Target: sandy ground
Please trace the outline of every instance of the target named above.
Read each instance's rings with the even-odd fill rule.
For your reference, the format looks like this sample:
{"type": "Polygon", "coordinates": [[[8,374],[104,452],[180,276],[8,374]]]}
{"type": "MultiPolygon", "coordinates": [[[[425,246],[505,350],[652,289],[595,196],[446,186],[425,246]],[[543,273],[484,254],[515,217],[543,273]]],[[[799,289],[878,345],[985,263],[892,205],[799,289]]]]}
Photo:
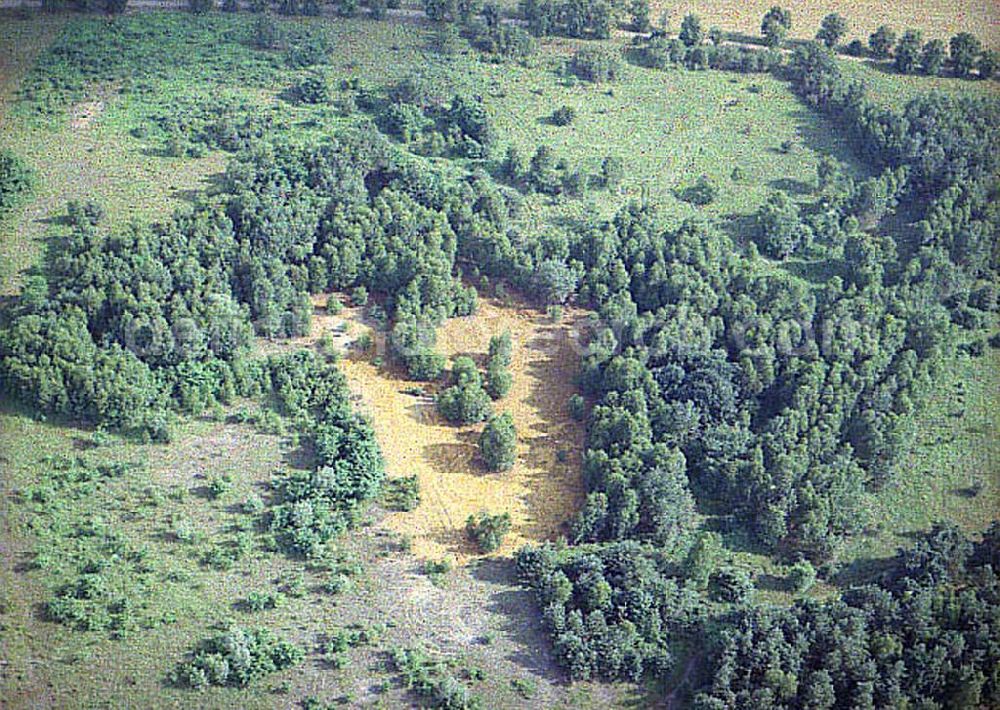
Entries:
{"type": "MultiPolygon", "coordinates": [[[[580,473],[585,428],[569,416],[567,400],[575,391],[579,360],[573,327],[584,315],[569,310],[560,323],[554,323],[538,311],[521,306],[507,307],[483,299],[475,316],[450,319],[439,329],[437,350],[447,356],[470,355],[482,366],[491,336],[510,330],[514,347],[512,361],[513,386],[507,397],[495,404],[495,411],[512,413],[519,435],[517,462],[512,470],[501,473],[487,472],[478,458],[478,439],[483,425],[455,426],[444,422],[435,411],[432,386],[426,385],[423,396],[405,393],[421,383],[411,382],[393,368],[373,366],[372,359],[385,353],[384,336],[377,334],[374,350],[362,356],[354,350],[340,363],[361,408],[371,417],[391,477],[418,475],[422,503],[412,512],[388,514],[383,524],[399,534],[411,536],[414,554],[428,558],[450,557],[462,563],[478,553],[467,541],[464,529],[468,516],[481,510],[512,514],[512,529],[497,555],[509,554],[527,542],[553,539],[563,532],[564,524],[581,505],[584,494],[580,473]]],[[[369,329],[362,321],[359,309],[345,309],[341,316],[326,315],[321,296],[310,339],[349,324],[347,333],[337,335],[342,346],[369,329]]]]}

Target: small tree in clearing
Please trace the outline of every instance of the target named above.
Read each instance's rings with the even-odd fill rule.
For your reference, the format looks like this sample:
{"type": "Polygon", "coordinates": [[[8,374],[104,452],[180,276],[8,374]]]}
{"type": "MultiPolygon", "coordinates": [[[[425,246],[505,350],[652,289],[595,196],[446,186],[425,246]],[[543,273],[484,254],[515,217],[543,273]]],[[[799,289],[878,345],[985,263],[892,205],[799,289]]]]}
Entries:
{"type": "Polygon", "coordinates": [[[846,33],[848,28],[846,19],[838,13],[831,13],[822,20],[821,26],[815,38],[822,42],[829,48],[833,49],[836,45],[846,33]]]}
{"type": "Polygon", "coordinates": [[[770,47],[776,47],[780,45],[791,28],[792,23],[791,14],[788,10],[776,5],[766,13],[762,21],[761,30],[765,39],[765,43],[770,47]]]}
{"type": "Polygon", "coordinates": [[[481,551],[485,553],[496,551],[501,545],[504,538],[511,528],[511,519],[508,513],[492,515],[484,511],[474,515],[470,515],[467,520],[466,529],[467,533],[481,551]]]}
{"type": "Polygon", "coordinates": [[[513,419],[509,413],[504,413],[489,420],[479,440],[480,450],[488,468],[494,471],[503,471],[512,468],[516,460],[516,449],[517,437],[513,419]]]}

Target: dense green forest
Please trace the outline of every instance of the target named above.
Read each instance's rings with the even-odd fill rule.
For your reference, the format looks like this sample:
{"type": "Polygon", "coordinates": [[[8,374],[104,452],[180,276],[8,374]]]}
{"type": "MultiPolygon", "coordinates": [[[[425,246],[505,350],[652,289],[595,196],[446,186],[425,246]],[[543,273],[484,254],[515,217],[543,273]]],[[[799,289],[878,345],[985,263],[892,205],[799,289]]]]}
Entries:
{"type": "MultiPolygon", "coordinates": [[[[370,315],[389,343],[387,356],[415,382],[438,386],[435,409],[446,423],[487,423],[476,443],[488,470],[502,473],[516,464],[519,422],[493,409],[511,390],[511,334],[496,332],[481,368],[470,356],[447,361],[435,348],[437,331],[447,319],[475,315],[480,298],[513,290],[558,319],[566,306],[590,311],[577,393],[568,406],[587,425],[581,472],[586,498],[559,542],[521,548],[515,559],[523,584],[533,592],[554,656],[571,679],[649,681],[663,695],[680,677],[697,708],[988,707],[1000,704],[1000,531],[996,525],[974,539],[950,523],[937,525],[878,569],[839,591],[844,551],[876,524],[867,501],[900,481],[915,442],[910,425],[957,356],[982,357],[997,346],[1000,268],[1000,100],[994,95],[925,93],[896,108],[876,103],[834,52],[846,32],[842,16],[828,16],[814,41],[782,46],[791,16],[776,7],[762,20],[763,47],[729,44],[689,14],[676,38],[651,26],[648,5],[524,0],[517,10],[526,27],[503,20],[499,7],[427,0],[425,14],[490,62],[526,62],[547,35],[604,40],[621,24],[634,33],[624,53],[618,44],[580,45],[561,68],[565,81],[613,87],[638,67],[666,72],[719,72],[776,78],[833,128],[863,172],[825,155],[808,190],[774,189],[737,227],[700,214],[679,219],[642,195],[620,200],[609,219],[581,208],[581,219],[537,223],[525,218],[532,205],[616,199],[633,157],[609,154],[590,167],[566,159],[544,142],[526,155],[501,135],[485,96],[415,74],[380,84],[378,77],[332,81],[321,69],[334,48],[320,31],[285,30],[265,13],[245,25],[230,56],[208,67],[177,61],[181,73],[237,74],[250,85],[280,78],[287,106],[347,115],[352,124],[296,133],[288,117],[235,96],[185,100],[150,111],[132,131],[179,160],[225,150],[228,163],[214,188],[166,219],[111,223],[98,201],[71,201],[57,235],[0,313],[0,387],[38,415],[170,448],[180,422],[248,401],[289,424],[310,463],[274,475],[268,496],[247,510],[267,548],[297,560],[321,561],[382,491],[387,469],[369,417],[358,411],[335,357],[300,349],[262,355],[260,346],[310,334],[316,294],[343,293],[370,315]],[[788,566],[793,605],[771,604],[755,593],[755,578],[722,551],[723,534],[788,566]]],[[[122,20],[61,36],[24,81],[21,100],[37,121],[58,114],[91,80],[122,81],[130,67],[113,59],[141,30],[122,20]]],[[[263,629],[234,628],[203,641],[171,671],[170,682],[182,687],[241,686],[301,662],[303,650],[263,629]]],[[[958,35],[948,44],[883,28],[847,53],[893,59],[895,71],[941,74],[946,63],[956,78],[991,78],[997,59],[972,36],[958,35]]],[[[102,589],[100,570],[88,568],[47,602],[46,618],[75,628],[120,628],[125,614],[102,589]]],[[[415,651],[397,651],[395,665],[434,707],[475,707],[478,701],[415,651]]],[[[20,157],[0,151],[0,219],[31,193],[37,178],[20,157]]],[[[147,25],[142,51],[129,53],[139,93],[156,78],[149,63],[172,60],[168,30],[147,25]]],[[[497,550],[512,523],[501,511],[486,511],[466,521],[466,533],[482,553],[497,550]]],[[[696,209],[717,201],[720,185],[703,175],[677,195],[696,209]]],[[[567,131],[577,118],[571,106],[552,106],[551,125],[567,131]]],[[[284,14],[314,14],[307,4],[280,8],[284,14]]],[[[372,2],[370,16],[381,19],[387,8],[372,2]]],[[[275,599],[259,597],[251,605],[275,608],[275,599]]],[[[736,163],[731,182],[746,180],[736,163]]]]}

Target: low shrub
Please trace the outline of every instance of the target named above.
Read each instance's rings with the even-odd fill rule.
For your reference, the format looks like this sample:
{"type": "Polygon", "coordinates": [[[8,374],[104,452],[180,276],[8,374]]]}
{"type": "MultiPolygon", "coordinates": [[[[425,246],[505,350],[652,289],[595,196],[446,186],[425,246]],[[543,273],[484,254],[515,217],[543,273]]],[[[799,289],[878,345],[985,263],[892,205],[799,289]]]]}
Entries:
{"type": "Polygon", "coordinates": [[[402,512],[408,512],[414,510],[420,503],[419,483],[416,475],[389,479],[384,483],[384,499],[386,507],[390,510],[402,512]]]}
{"type": "Polygon", "coordinates": [[[11,209],[27,194],[33,189],[34,181],[33,173],[19,157],[7,150],[0,150],[0,214],[11,209]]]}
{"type": "Polygon", "coordinates": [[[499,549],[505,536],[509,533],[511,526],[511,519],[509,513],[492,515],[483,511],[477,514],[469,516],[466,523],[466,531],[468,536],[477,546],[481,552],[488,553],[499,549]]]}
{"type": "Polygon", "coordinates": [[[554,125],[561,126],[567,126],[572,123],[576,116],[576,111],[572,107],[564,105],[554,111],[551,117],[551,121],[554,125]]]}
{"type": "Polygon", "coordinates": [[[484,707],[482,699],[471,693],[452,673],[447,663],[432,660],[422,650],[397,648],[391,652],[392,661],[396,671],[400,673],[404,686],[420,696],[424,706],[446,710],[479,710],[484,707]]]}
{"type": "Polygon", "coordinates": [[[610,48],[598,47],[586,47],[576,52],[570,62],[569,69],[576,76],[587,81],[598,82],[616,81],[620,78],[624,70],[624,64],[619,52],[610,48]]]}

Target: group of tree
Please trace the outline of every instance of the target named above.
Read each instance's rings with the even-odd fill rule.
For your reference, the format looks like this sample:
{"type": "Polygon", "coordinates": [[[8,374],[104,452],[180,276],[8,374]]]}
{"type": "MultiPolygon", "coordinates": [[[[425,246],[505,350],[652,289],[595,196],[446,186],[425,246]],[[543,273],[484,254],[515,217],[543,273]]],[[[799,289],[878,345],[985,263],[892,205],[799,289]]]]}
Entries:
{"type": "Polygon", "coordinates": [[[529,32],[537,37],[556,35],[579,38],[605,39],[609,37],[614,26],[616,10],[608,0],[520,0],[519,12],[527,27],[529,32]]]}
{"type": "MultiPolygon", "coordinates": [[[[374,495],[382,470],[370,428],[346,409],[347,395],[335,370],[307,356],[264,361],[251,354],[251,336],[278,337],[307,333],[312,313],[309,293],[364,286],[379,297],[394,323],[395,352],[404,350],[417,375],[439,375],[440,360],[433,353],[433,329],[443,318],[472,310],[476,294],[457,280],[455,228],[463,234],[483,234],[495,220],[506,220],[506,203],[482,180],[447,185],[373,134],[349,134],[320,146],[257,145],[234,160],[227,170],[225,188],[219,196],[158,225],[135,224],[112,232],[101,224],[101,210],[91,205],[71,205],[68,212],[69,235],[47,254],[42,271],[28,278],[21,296],[6,306],[0,330],[0,380],[5,391],[32,404],[39,412],[86,420],[160,440],[168,440],[174,412],[198,413],[214,403],[272,393],[288,416],[302,423],[304,434],[316,439],[317,468],[278,483],[279,494],[271,518],[271,531],[288,551],[309,555],[350,522],[356,504],[374,495]],[[413,348],[404,347],[408,329],[413,348]]],[[[495,372],[496,387],[503,387],[502,374],[495,372]]],[[[479,384],[486,411],[490,399],[479,384]]]]}
{"type": "Polygon", "coordinates": [[[834,600],[799,602],[790,608],[756,607],[740,611],[719,635],[705,658],[712,659],[711,680],[694,700],[694,706],[705,710],[727,708],[943,707],[991,707],[1000,702],[1000,679],[995,671],[1000,658],[998,563],[1000,559],[1000,527],[994,525],[981,543],[973,544],[956,528],[938,526],[911,549],[898,553],[883,581],[853,588],[834,600]]]}
{"type": "Polygon", "coordinates": [[[685,510],[686,477],[743,513],[762,540],[790,544],[820,561],[834,555],[839,542],[862,522],[857,507],[862,490],[888,481],[905,447],[897,422],[922,399],[935,369],[954,347],[953,322],[984,324],[995,305],[988,293],[997,258],[986,235],[996,233],[987,199],[996,178],[997,109],[988,102],[931,98],[914,101],[899,119],[890,111],[868,107],[855,88],[815,67],[829,52],[815,45],[797,53],[790,70],[795,86],[807,99],[826,106],[828,91],[850,105],[837,110],[837,120],[857,136],[864,156],[884,172],[861,182],[824,172],[823,209],[804,214],[785,195],[775,195],[757,215],[762,250],[778,259],[800,249],[819,248],[850,263],[850,274],[831,280],[822,292],[808,296],[792,278],[762,276],[749,260],[734,257],[732,244],[705,225],[690,223],[671,233],[658,228],[653,210],[630,205],[606,225],[570,244],[570,259],[584,268],[577,298],[596,303],[609,331],[592,344],[584,383],[598,399],[590,420],[585,475],[591,495],[576,527],[579,540],[623,539],[664,528],[642,522],[660,490],[674,490],[670,514],[685,510]],[[893,265],[898,253],[891,243],[870,233],[901,199],[928,206],[912,238],[917,247],[907,264],[893,265]],[[903,305],[930,300],[942,304],[930,309],[903,305]],[[671,465],[670,447],[684,454],[671,465]],[[892,327],[880,314],[893,313],[892,327]]]}
{"type": "Polygon", "coordinates": [[[559,156],[546,144],[539,145],[529,159],[523,155],[515,145],[511,144],[499,165],[498,175],[504,182],[527,193],[539,193],[553,198],[566,197],[581,197],[590,189],[616,189],[620,184],[625,172],[623,160],[617,156],[607,156],[602,160],[600,172],[590,173],[559,156]]]}
{"type": "Polygon", "coordinates": [[[694,679],[694,708],[830,708],[852,706],[986,707],[1000,701],[1000,683],[994,671],[1000,655],[996,624],[1000,598],[996,567],[1000,561],[1000,526],[995,524],[976,545],[953,526],[936,526],[909,549],[900,550],[884,574],[827,600],[802,599],[789,608],[748,603],[749,578],[746,572],[705,557],[696,544],[684,565],[673,564],[660,550],[629,541],[588,548],[524,547],[516,557],[522,580],[535,591],[557,657],[573,678],[639,679],[648,674],[663,681],[671,677],[676,663],[670,650],[681,647],[694,657],[710,659],[706,672],[694,679]],[[713,603],[701,593],[706,588],[726,604],[713,603]],[[693,563],[704,569],[700,582],[693,563]]]}
{"type": "Polygon", "coordinates": [[[555,35],[574,38],[597,39],[607,39],[615,27],[624,27],[640,34],[651,29],[649,0],[520,0],[518,7],[520,16],[531,33],[538,37],[555,35]]]}
{"type": "Polygon", "coordinates": [[[275,111],[267,111],[247,100],[225,94],[208,99],[190,97],[179,97],[168,107],[159,112],[150,114],[149,120],[132,131],[134,135],[147,139],[161,139],[164,153],[172,157],[200,157],[210,150],[220,150],[234,152],[248,149],[253,143],[263,139],[275,126],[275,111]]]}
{"type": "Polygon", "coordinates": [[[480,18],[475,18],[468,23],[467,32],[473,45],[482,51],[499,58],[522,60],[534,54],[537,48],[537,43],[534,37],[521,26],[503,21],[502,12],[496,4],[488,3],[483,8],[480,18]]]}
{"type": "Polygon", "coordinates": [[[947,46],[939,38],[924,42],[922,32],[914,29],[905,30],[892,50],[892,41],[895,35],[891,29],[883,25],[869,39],[869,45],[872,55],[879,59],[893,58],[893,66],[899,73],[910,74],[921,73],[934,76],[941,74],[946,64],[950,64],[954,77],[969,78],[975,73],[982,79],[992,78],[996,72],[1000,58],[995,50],[984,49],[980,41],[971,33],[963,32],[953,36],[947,46]]]}
{"type": "Polygon", "coordinates": [[[384,464],[370,424],[353,410],[345,380],[338,368],[310,351],[301,350],[287,356],[269,358],[270,391],[281,412],[297,423],[314,452],[314,464],[311,470],[294,470],[277,477],[273,482],[275,500],[268,513],[269,529],[282,549],[294,554],[309,558],[322,554],[325,544],[351,526],[356,518],[359,505],[377,495],[385,475],[384,464]]]}
{"type": "Polygon", "coordinates": [[[900,73],[915,74],[940,75],[949,62],[955,77],[968,78],[975,72],[981,79],[989,79],[996,74],[1000,57],[996,51],[984,48],[978,38],[966,31],[953,36],[947,44],[939,39],[930,39],[924,43],[923,34],[919,29],[907,29],[900,37],[889,25],[880,25],[868,38],[867,48],[861,40],[856,40],[849,45],[848,52],[857,56],[868,55],[879,60],[892,60],[894,68],[900,73]]]}
{"type": "Polygon", "coordinates": [[[639,680],[646,674],[666,679],[675,665],[671,647],[686,638],[694,640],[706,610],[697,592],[684,586],[682,580],[663,574],[662,558],[655,550],[633,542],[620,542],[593,548],[558,550],[551,546],[522,548],[515,556],[522,581],[535,591],[545,626],[552,637],[554,654],[573,679],[639,680]]]}
{"type": "MultiPolygon", "coordinates": [[[[860,87],[842,78],[829,48],[813,43],[796,50],[786,74],[807,103],[828,114],[877,174],[859,181],[841,174],[830,160],[820,164],[817,209],[805,210],[779,192],[757,213],[759,248],[773,258],[812,252],[843,263],[844,270],[815,291],[785,274],[763,272],[711,226],[694,221],[666,230],[648,205],[629,204],[612,219],[571,241],[567,264],[583,267],[576,298],[595,305],[603,327],[592,337],[581,380],[595,402],[589,417],[583,475],[589,495],[573,526],[569,552],[533,552],[522,560],[526,579],[538,592],[558,657],[574,675],[628,676],[645,667],[651,637],[626,609],[642,596],[643,582],[586,575],[583,586],[559,559],[575,560],[621,548],[613,541],[641,542],[670,560],[687,548],[695,525],[691,490],[731,511],[760,542],[818,563],[823,574],[847,537],[864,526],[863,499],[893,478],[909,442],[900,425],[928,395],[939,367],[955,352],[956,342],[983,343],[983,329],[997,313],[997,213],[988,199],[997,189],[1000,110],[993,100],[928,96],[915,99],[900,112],[870,104],[860,87]],[[909,233],[890,240],[875,229],[902,202],[917,216],[909,233]],[[613,609],[613,617],[595,614],[595,607],[613,609]]],[[[830,696],[853,699],[868,675],[843,682],[831,666],[832,691],[824,677],[775,676],[757,693],[762,666],[743,667],[741,655],[760,647],[765,637],[735,635],[715,681],[719,688],[700,698],[706,707],[812,706],[830,696]]],[[[996,685],[976,679],[993,663],[975,651],[945,676],[969,681],[919,684],[892,681],[886,705],[901,691],[922,702],[961,687],[961,698],[993,698],[996,685]]],[[[705,575],[707,591],[728,603],[745,603],[753,585],[738,569],[718,569],[705,575]]],[[[795,569],[795,586],[808,586],[816,570],[802,560],[795,569]]],[[[917,674],[930,655],[898,662],[917,674]]],[[[915,633],[921,623],[907,621],[900,634],[915,633]]],[[[817,640],[818,653],[833,643],[817,640]]],[[[919,647],[912,637],[901,646],[919,647]]]]}
{"type": "MultiPolygon", "coordinates": [[[[881,25],[869,36],[867,48],[861,40],[855,40],[847,48],[848,53],[860,56],[866,53],[877,59],[893,58],[896,70],[902,73],[921,73],[938,76],[949,63],[956,77],[967,78],[975,74],[984,79],[993,77],[1000,66],[1000,56],[996,51],[984,48],[978,38],[967,32],[958,33],[951,38],[947,46],[939,38],[924,42],[922,32],[911,28],[898,38],[895,31],[887,25],[881,25]]],[[[643,63],[661,68],[671,65],[683,65],[693,68],[735,69],[732,54],[722,42],[724,36],[719,29],[706,35],[698,15],[688,14],[683,18],[676,42],[671,42],[663,32],[653,32],[643,52],[643,63]],[[712,41],[710,47],[703,46],[707,36],[712,41]],[[721,51],[726,56],[715,58],[721,51]]],[[[793,25],[790,10],[775,5],[765,14],[761,26],[764,43],[772,49],[781,46],[793,25]]],[[[815,38],[829,49],[834,49],[848,33],[849,21],[838,12],[824,16],[815,38]]],[[[772,61],[766,71],[780,62],[772,61]]]]}
{"type": "Polygon", "coordinates": [[[745,73],[760,73],[769,72],[782,64],[782,54],[776,49],[757,49],[720,43],[687,45],[680,39],[672,39],[662,34],[654,34],[647,40],[636,44],[635,59],[640,65],[658,69],[667,69],[675,67],[682,67],[694,70],[712,69],[745,73]]]}
{"type": "Polygon", "coordinates": [[[481,696],[474,694],[465,683],[456,676],[451,662],[447,659],[436,659],[420,648],[409,648],[395,647],[389,654],[393,667],[400,675],[400,684],[418,696],[425,707],[449,710],[484,710],[486,706],[481,696]]]}
{"type": "Polygon", "coordinates": [[[598,47],[584,47],[574,54],[569,65],[569,70],[578,77],[587,81],[598,83],[619,80],[624,70],[624,64],[620,52],[614,48],[598,47]]]}
{"type": "Polygon", "coordinates": [[[413,79],[407,79],[391,87],[383,99],[368,95],[362,96],[361,105],[375,115],[377,125],[385,133],[398,139],[422,155],[479,159],[488,158],[495,141],[495,131],[491,120],[485,110],[481,98],[456,94],[447,104],[425,90],[421,83],[413,79]]]}
{"type": "Polygon", "coordinates": [[[483,386],[483,379],[473,360],[466,356],[459,356],[453,361],[451,372],[451,385],[437,396],[437,409],[448,422],[459,424],[470,424],[485,421],[492,415],[491,397],[483,386]]]}

